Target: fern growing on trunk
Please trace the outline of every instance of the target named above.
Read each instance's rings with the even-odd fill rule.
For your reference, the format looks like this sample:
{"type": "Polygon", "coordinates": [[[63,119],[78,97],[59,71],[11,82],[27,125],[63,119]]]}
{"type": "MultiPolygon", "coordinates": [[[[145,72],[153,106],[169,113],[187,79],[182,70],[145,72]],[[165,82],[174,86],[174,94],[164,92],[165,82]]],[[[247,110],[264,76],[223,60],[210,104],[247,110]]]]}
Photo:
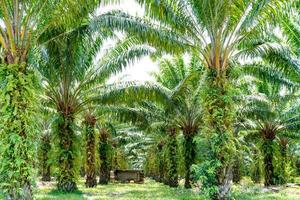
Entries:
{"type": "Polygon", "coordinates": [[[85,127],[86,148],[86,170],[85,168],[86,174],[86,180],[85,185],[88,187],[94,187],[97,185],[96,174],[95,154],[95,130],[96,118],[91,114],[86,114],[84,123],[85,127]]]}
{"type": "Polygon", "coordinates": [[[231,186],[233,157],[235,150],[235,146],[233,142],[233,129],[234,109],[232,96],[232,87],[225,74],[219,74],[213,69],[209,69],[206,79],[206,84],[203,93],[204,121],[205,126],[203,130],[207,137],[210,145],[210,155],[211,163],[214,163],[215,167],[215,180],[212,184],[208,184],[209,188],[206,188],[211,198],[216,199],[226,199],[229,195],[231,186]]]}
{"type": "Polygon", "coordinates": [[[26,65],[24,64],[2,64],[0,67],[1,91],[1,119],[0,146],[1,150],[0,157],[0,186],[7,199],[32,199],[32,190],[31,186],[33,181],[33,169],[35,153],[36,127],[34,127],[34,113],[36,103],[33,90],[35,89],[35,85],[37,81],[33,72],[29,70],[25,71],[26,65]]]}
{"type": "Polygon", "coordinates": [[[77,190],[77,186],[76,183],[78,171],[76,163],[76,159],[78,154],[78,147],[77,149],[78,141],[78,137],[74,130],[75,128],[74,119],[71,113],[64,113],[63,116],[60,114],[57,119],[56,124],[57,141],[58,159],[58,169],[57,186],[58,190],[66,192],[71,192],[77,190]]]}
{"type": "Polygon", "coordinates": [[[51,149],[50,136],[49,134],[45,134],[41,137],[40,144],[40,154],[41,159],[40,163],[41,167],[41,174],[42,178],[41,180],[46,182],[51,181],[51,166],[49,163],[50,157],[49,153],[51,149]]]}
{"type": "Polygon", "coordinates": [[[178,146],[176,136],[176,129],[174,128],[169,128],[169,130],[167,130],[168,134],[167,151],[168,158],[167,173],[167,182],[170,187],[176,187],[178,186],[178,182],[177,163],[177,152],[178,146]]]}
{"type": "Polygon", "coordinates": [[[108,131],[104,128],[103,127],[100,131],[99,138],[99,150],[100,166],[100,173],[99,184],[108,184],[109,178],[110,178],[109,163],[109,143],[108,139],[109,135],[108,131]]]}

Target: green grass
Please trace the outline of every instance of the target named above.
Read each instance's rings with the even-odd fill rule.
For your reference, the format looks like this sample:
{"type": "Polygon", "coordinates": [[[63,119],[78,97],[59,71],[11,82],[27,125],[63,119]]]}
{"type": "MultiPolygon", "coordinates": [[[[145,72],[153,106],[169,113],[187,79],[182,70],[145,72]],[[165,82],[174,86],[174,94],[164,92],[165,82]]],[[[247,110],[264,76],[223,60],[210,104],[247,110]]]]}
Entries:
{"type": "MultiPolygon", "coordinates": [[[[182,189],[182,186],[176,189],[164,185],[147,179],[144,184],[133,184],[135,183],[125,184],[111,183],[105,186],[98,185],[96,188],[84,188],[84,180],[81,180],[78,185],[79,187],[79,191],[69,194],[67,194],[56,191],[54,183],[43,185],[39,183],[39,189],[35,190],[35,199],[40,200],[206,200],[194,191],[182,189]]],[[[284,187],[286,186],[276,187],[279,191],[277,192],[266,192],[264,187],[261,186],[263,185],[253,184],[250,180],[244,179],[241,184],[233,186],[233,192],[232,199],[235,200],[300,200],[300,187],[284,187]]],[[[4,199],[1,195],[0,195],[0,199],[4,199]]]]}
{"type": "Polygon", "coordinates": [[[180,188],[176,189],[170,188],[162,184],[155,182],[151,180],[146,180],[145,184],[133,184],[135,183],[125,184],[111,183],[105,186],[98,186],[95,188],[85,188],[82,181],[79,185],[79,191],[71,194],[66,194],[53,190],[53,187],[44,186],[36,192],[35,196],[37,200],[94,200],[110,200],[114,199],[119,200],[178,200],[202,200],[199,195],[196,194],[191,191],[180,188]]]}
{"type": "Polygon", "coordinates": [[[238,200],[300,200],[300,188],[299,186],[287,187],[283,185],[284,186],[271,187],[268,189],[265,188],[261,185],[252,183],[252,182],[246,179],[242,181],[242,183],[238,185],[234,185],[232,189],[233,195],[232,194],[233,199],[238,200]],[[276,190],[277,191],[272,191],[272,188],[276,190]]]}
{"type": "Polygon", "coordinates": [[[233,193],[233,199],[240,200],[299,200],[300,198],[300,190],[299,188],[297,189],[283,189],[279,192],[278,193],[270,192],[266,193],[258,192],[244,192],[242,189],[242,192],[237,192],[233,193]]]}

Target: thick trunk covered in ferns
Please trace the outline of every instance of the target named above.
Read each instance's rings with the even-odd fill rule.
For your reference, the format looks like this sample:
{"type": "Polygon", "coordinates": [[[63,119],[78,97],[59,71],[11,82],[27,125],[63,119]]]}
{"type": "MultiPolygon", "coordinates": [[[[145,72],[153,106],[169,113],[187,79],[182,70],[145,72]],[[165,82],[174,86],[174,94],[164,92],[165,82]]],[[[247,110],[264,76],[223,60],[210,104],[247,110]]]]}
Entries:
{"type": "Polygon", "coordinates": [[[50,135],[48,134],[44,134],[41,139],[41,147],[40,145],[41,151],[41,176],[42,176],[41,180],[46,182],[51,181],[51,167],[49,163],[49,152],[51,149],[50,139],[50,135]]]}
{"type": "Polygon", "coordinates": [[[229,198],[232,182],[232,165],[235,146],[233,140],[233,121],[235,113],[233,102],[233,88],[225,73],[217,73],[215,69],[210,69],[207,74],[205,87],[203,91],[203,102],[204,122],[205,126],[203,131],[209,139],[210,151],[209,156],[214,166],[211,166],[216,169],[215,171],[215,181],[207,184],[208,188],[203,189],[209,191],[211,198],[220,200],[229,198]]]}
{"type": "Polygon", "coordinates": [[[195,158],[195,149],[194,136],[196,134],[192,133],[188,128],[187,130],[183,130],[184,138],[184,158],[185,176],[185,182],[184,187],[187,188],[191,188],[190,177],[191,171],[191,167],[194,162],[195,158]]]}
{"type": "Polygon", "coordinates": [[[59,117],[57,126],[58,130],[57,129],[58,139],[58,148],[59,152],[58,159],[58,168],[59,170],[57,180],[57,186],[58,190],[65,192],[71,192],[77,190],[76,180],[77,170],[75,165],[76,153],[76,148],[75,142],[77,139],[74,129],[74,119],[71,113],[65,113],[59,117]]]}
{"type": "Polygon", "coordinates": [[[236,156],[235,156],[234,160],[232,174],[233,172],[233,182],[236,183],[240,183],[241,179],[241,161],[238,155],[236,156]]]}
{"type": "MultiPolygon", "coordinates": [[[[236,155],[234,156],[233,167],[232,174],[233,172],[233,182],[236,183],[240,183],[242,177],[241,176],[241,164],[242,162],[240,157],[240,155],[241,157],[240,152],[236,152],[236,155]]],[[[238,138],[238,131],[239,133],[238,129],[235,129],[234,133],[234,137],[237,138],[238,138]]]]}
{"type": "Polygon", "coordinates": [[[174,128],[169,128],[168,133],[168,140],[167,144],[168,152],[168,158],[167,177],[167,184],[171,187],[177,187],[178,185],[177,163],[177,150],[178,148],[176,136],[176,129],[174,128]]]}
{"type": "Polygon", "coordinates": [[[157,181],[162,183],[164,180],[164,166],[163,153],[164,141],[160,141],[158,145],[157,146],[157,150],[158,150],[157,154],[158,164],[158,174],[159,172],[158,176],[157,181]]]}
{"type": "Polygon", "coordinates": [[[105,128],[103,128],[100,130],[99,143],[99,150],[100,164],[100,173],[99,184],[108,184],[109,179],[110,175],[109,166],[109,160],[108,155],[109,151],[108,132],[105,128]]]}
{"type": "Polygon", "coordinates": [[[267,139],[263,141],[263,147],[262,145],[263,151],[264,159],[264,179],[265,177],[264,184],[266,186],[270,186],[275,184],[274,179],[274,174],[273,157],[273,140],[271,139],[267,139]]]}
{"type": "Polygon", "coordinates": [[[280,160],[280,164],[278,172],[278,182],[279,184],[283,184],[287,183],[287,182],[289,178],[289,173],[287,171],[287,155],[288,139],[285,137],[281,137],[279,141],[280,151],[280,156],[281,154],[280,160]]]}
{"type": "Polygon", "coordinates": [[[92,115],[89,114],[85,116],[85,123],[84,121],[85,127],[86,147],[86,170],[85,168],[86,175],[86,180],[85,185],[88,187],[94,187],[97,185],[96,174],[95,154],[95,130],[96,118],[92,115]]]}
{"type": "Polygon", "coordinates": [[[6,197],[6,199],[23,200],[29,200],[33,199],[31,186],[33,179],[33,167],[35,155],[35,137],[36,133],[33,127],[34,121],[33,115],[35,106],[34,90],[34,86],[37,82],[34,73],[29,70],[26,70],[26,64],[0,64],[1,93],[0,95],[1,101],[1,138],[0,147],[2,151],[0,159],[0,188],[6,197]]]}
{"type": "Polygon", "coordinates": [[[252,159],[253,161],[251,165],[251,169],[250,174],[251,180],[255,183],[260,183],[261,181],[262,175],[261,170],[262,172],[261,168],[260,155],[258,151],[259,150],[254,149],[252,152],[252,159]]]}

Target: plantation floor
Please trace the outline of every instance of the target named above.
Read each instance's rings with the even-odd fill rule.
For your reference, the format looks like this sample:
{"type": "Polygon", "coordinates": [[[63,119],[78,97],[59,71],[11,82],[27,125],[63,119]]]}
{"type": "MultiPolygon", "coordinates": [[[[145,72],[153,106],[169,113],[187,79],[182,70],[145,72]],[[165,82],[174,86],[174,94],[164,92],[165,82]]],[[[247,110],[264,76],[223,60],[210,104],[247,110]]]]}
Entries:
{"type": "MultiPolygon", "coordinates": [[[[174,189],[147,179],[144,184],[122,184],[112,183],[106,186],[99,186],[89,189],[84,187],[84,181],[81,179],[79,186],[79,191],[71,194],[65,194],[56,191],[54,183],[38,183],[38,188],[35,192],[35,196],[37,200],[208,200],[198,195],[196,191],[191,191],[180,188],[174,189]]],[[[279,187],[265,188],[260,185],[254,184],[248,181],[242,181],[241,184],[233,186],[233,200],[300,200],[300,186],[294,185],[289,185],[289,187],[283,186],[279,187]]],[[[4,199],[2,198],[0,193],[0,199],[4,199]]]]}
{"type": "Polygon", "coordinates": [[[174,189],[155,182],[151,180],[146,180],[144,184],[136,184],[132,183],[126,184],[122,184],[112,183],[105,186],[99,186],[99,185],[95,188],[85,188],[83,180],[79,183],[79,192],[71,194],[65,194],[55,191],[52,186],[43,185],[39,184],[39,189],[35,195],[37,200],[203,200],[199,196],[192,192],[184,189],[174,189]]]}
{"type": "Polygon", "coordinates": [[[232,191],[233,195],[233,199],[238,200],[300,200],[300,180],[299,178],[295,179],[296,184],[288,184],[280,186],[277,186],[266,188],[261,184],[255,184],[250,181],[250,179],[244,178],[246,179],[242,180],[240,184],[236,185],[233,186],[232,191]]]}
{"type": "MultiPolygon", "coordinates": [[[[39,184],[39,189],[36,195],[37,200],[205,200],[205,199],[193,191],[186,190],[181,188],[176,189],[170,188],[162,184],[147,179],[144,184],[121,184],[113,183],[106,186],[97,186],[96,188],[88,189],[84,187],[84,181],[82,180],[79,185],[80,192],[69,194],[60,193],[53,190],[53,185],[43,185],[39,184]]],[[[290,187],[283,186],[279,187],[274,187],[267,189],[260,185],[254,184],[249,181],[245,180],[241,184],[233,186],[233,199],[238,200],[300,200],[300,187],[295,185],[290,187]]]]}

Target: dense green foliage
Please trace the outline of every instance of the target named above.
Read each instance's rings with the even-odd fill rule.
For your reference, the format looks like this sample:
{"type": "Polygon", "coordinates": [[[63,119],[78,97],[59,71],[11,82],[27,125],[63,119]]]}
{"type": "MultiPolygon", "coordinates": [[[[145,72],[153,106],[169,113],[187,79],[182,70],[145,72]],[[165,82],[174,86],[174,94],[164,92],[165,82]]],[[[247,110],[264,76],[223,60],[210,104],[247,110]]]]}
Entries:
{"type": "Polygon", "coordinates": [[[300,25],[300,1],[278,0],[135,0],[145,11],[140,15],[131,15],[121,10],[106,11],[103,7],[120,2],[112,0],[64,0],[60,1],[46,0],[0,0],[0,182],[0,193],[8,200],[33,200],[35,180],[47,182],[55,181],[58,195],[62,192],[78,194],[82,187],[79,172],[85,179],[85,187],[92,191],[100,184],[110,188],[110,177],[113,170],[132,169],[144,170],[146,176],[172,187],[173,191],[188,189],[199,190],[199,198],[218,200],[243,197],[240,191],[248,177],[256,184],[264,183],[265,187],[281,185],[297,181],[296,177],[300,175],[300,114],[299,98],[300,74],[300,25]],[[151,74],[152,81],[130,81],[125,77],[115,77],[146,55],[158,66],[158,71],[151,74]]]}
{"type": "Polygon", "coordinates": [[[12,199],[18,199],[22,198],[27,199],[32,199],[32,190],[31,185],[34,181],[33,173],[33,167],[36,155],[35,150],[37,135],[37,124],[35,124],[34,115],[36,111],[36,102],[34,89],[37,89],[38,83],[35,73],[31,70],[24,71],[26,67],[26,64],[8,64],[10,65],[2,64],[0,69],[1,85],[1,122],[1,155],[0,153],[1,162],[0,171],[1,187],[6,194],[12,199]]]}
{"type": "Polygon", "coordinates": [[[215,196],[217,191],[222,191],[224,192],[219,198],[223,199],[227,196],[230,190],[230,181],[232,178],[232,167],[233,157],[235,153],[235,146],[233,142],[233,122],[234,116],[233,95],[231,83],[227,81],[227,77],[218,77],[215,69],[208,72],[206,80],[206,86],[203,90],[204,95],[203,99],[204,121],[205,126],[203,130],[204,134],[208,137],[208,143],[209,151],[207,156],[209,164],[205,163],[204,167],[210,167],[203,171],[214,169],[214,173],[213,175],[215,180],[208,179],[204,181],[204,185],[208,190],[209,196],[215,196]],[[216,188],[216,184],[218,186],[224,188],[216,188]]]}
{"type": "MultiPolygon", "coordinates": [[[[150,44],[163,51],[170,53],[178,53],[187,52],[191,54],[195,54],[200,61],[206,68],[211,79],[205,86],[209,88],[206,91],[205,103],[211,103],[216,105],[210,105],[212,113],[204,111],[204,119],[211,123],[217,123],[214,125],[205,123],[208,129],[212,128],[212,134],[210,143],[214,143],[215,151],[211,156],[218,166],[215,169],[216,180],[212,182],[216,199],[227,199],[230,193],[230,179],[228,176],[231,170],[231,166],[233,155],[231,149],[226,156],[219,153],[228,147],[233,149],[233,118],[234,110],[230,113],[222,110],[232,109],[232,95],[230,91],[227,91],[231,80],[227,80],[227,76],[226,72],[234,65],[231,64],[241,58],[251,58],[259,56],[259,53],[267,51],[269,48],[258,43],[254,40],[260,37],[265,23],[269,18],[270,13],[276,15],[275,9],[279,11],[280,1],[249,1],[245,0],[223,1],[214,1],[209,0],[205,1],[171,1],[165,0],[161,1],[141,0],[139,2],[146,6],[146,14],[150,19],[142,19],[134,17],[122,12],[112,12],[104,15],[105,21],[97,20],[100,24],[117,27],[130,33],[138,35],[140,40],[150,44]],[[215,95],[220,98],[220,102],[214,99],[215,95]]],[[[204,109],[210,109],[204,106],[204,109]]]]}

